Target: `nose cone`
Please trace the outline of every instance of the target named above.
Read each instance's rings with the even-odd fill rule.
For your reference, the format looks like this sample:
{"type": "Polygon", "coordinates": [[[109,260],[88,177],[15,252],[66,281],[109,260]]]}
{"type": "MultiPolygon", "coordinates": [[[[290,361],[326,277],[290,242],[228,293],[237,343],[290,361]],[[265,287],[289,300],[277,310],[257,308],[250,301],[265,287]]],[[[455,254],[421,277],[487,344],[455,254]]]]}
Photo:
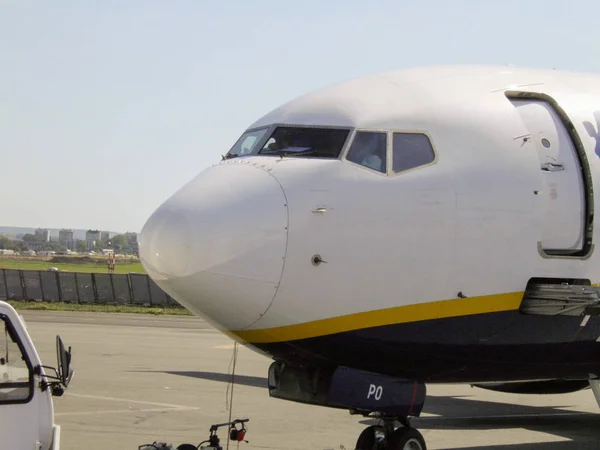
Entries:
{"type": "Polygon", "coordinates": [[[280,281],[286,252],[288,217],[286,201],[280,185],[270,172],[249,162],[230,161],[207,169],[159,207],[147,221],[139,235],[139,249],[142,262],[152,279],[173,298],[190,310],[205,317],[221,329],[232,330],[245,328],[259,320],[273,301],[280,281]]]}

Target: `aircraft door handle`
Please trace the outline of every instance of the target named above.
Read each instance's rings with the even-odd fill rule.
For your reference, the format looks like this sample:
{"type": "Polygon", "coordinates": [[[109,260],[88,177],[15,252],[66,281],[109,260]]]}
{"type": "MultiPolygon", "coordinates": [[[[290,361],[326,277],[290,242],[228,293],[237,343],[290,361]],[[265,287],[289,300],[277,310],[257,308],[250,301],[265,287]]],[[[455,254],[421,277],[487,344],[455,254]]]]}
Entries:
{"type": "Polygon", "coordinates": [[[565,169],[563,165],[564,164],[557,163],[549,162],[541,165],[542,172],[543,171],[551,172],[564,171],[565,169]]]}

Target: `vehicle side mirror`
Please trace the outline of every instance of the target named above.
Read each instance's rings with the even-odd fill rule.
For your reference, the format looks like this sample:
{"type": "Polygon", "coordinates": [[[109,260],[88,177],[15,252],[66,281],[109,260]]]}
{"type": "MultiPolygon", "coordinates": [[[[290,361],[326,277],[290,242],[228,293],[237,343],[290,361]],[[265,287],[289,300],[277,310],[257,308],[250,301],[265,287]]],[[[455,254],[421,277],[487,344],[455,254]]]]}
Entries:
{"type": "Polygon", "coordinates": [[[67,352],[64,346],[62,340],[58,334],[57,336],[57,361],[58,369],[57,371],[59,380],[64,387],[67,388],[73,376],[74,372],[70,365],[71,361],[71,346],[67,352]]]}

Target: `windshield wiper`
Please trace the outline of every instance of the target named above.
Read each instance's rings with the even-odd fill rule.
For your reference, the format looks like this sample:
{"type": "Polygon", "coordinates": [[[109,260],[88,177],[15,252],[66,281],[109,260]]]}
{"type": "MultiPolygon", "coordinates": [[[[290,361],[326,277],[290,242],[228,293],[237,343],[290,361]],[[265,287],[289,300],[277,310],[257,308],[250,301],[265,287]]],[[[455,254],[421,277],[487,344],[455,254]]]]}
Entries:
{"type": "Polygon", "coordinates": [[[286,151],[286,149],[278,150],[267,149],[260,152],[260,154],[274,154],[278,155],[282,157],[295,156],[302,156],[306,155],[315,154],[318,152],[313,149],[309,149],[297,151],[286,151]]]}

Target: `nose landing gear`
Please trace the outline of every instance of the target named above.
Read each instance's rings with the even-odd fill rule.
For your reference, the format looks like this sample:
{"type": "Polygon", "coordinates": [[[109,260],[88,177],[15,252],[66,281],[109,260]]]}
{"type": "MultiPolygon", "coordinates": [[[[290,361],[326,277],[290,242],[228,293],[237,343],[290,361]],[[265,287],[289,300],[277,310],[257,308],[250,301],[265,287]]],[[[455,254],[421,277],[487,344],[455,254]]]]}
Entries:
{"type": "Polygon", "coordinates": [[[426,398],[426,385],[421,381],[398,378],[341,366],[335,368],[325,367],[307,367],[289,364],[283,361],[275,361],[270,365],[268,379],[270,397],[310,404],[333,407],[340,409],[348,409],[351,415],[359,415],[381,421],[381,425],[369,427],[361,433],[354,450],[427,450],[422,434],[409,425],[408,417],[419,417],[426,398]],[[398,421],[402,426],[395,428],[398,421]]]}
{"type": "Polygon", "coordinates": [[[382,425],[368,427],[360,434],[354,450],[426,450],[426,446],[424,438],[418,430],[410,426],[408,419],[404,418],[397,419],[385,418],[382,425]],[[395,428],[395,421],[397,420],[402,423],[401,427],[395,428]]]}

